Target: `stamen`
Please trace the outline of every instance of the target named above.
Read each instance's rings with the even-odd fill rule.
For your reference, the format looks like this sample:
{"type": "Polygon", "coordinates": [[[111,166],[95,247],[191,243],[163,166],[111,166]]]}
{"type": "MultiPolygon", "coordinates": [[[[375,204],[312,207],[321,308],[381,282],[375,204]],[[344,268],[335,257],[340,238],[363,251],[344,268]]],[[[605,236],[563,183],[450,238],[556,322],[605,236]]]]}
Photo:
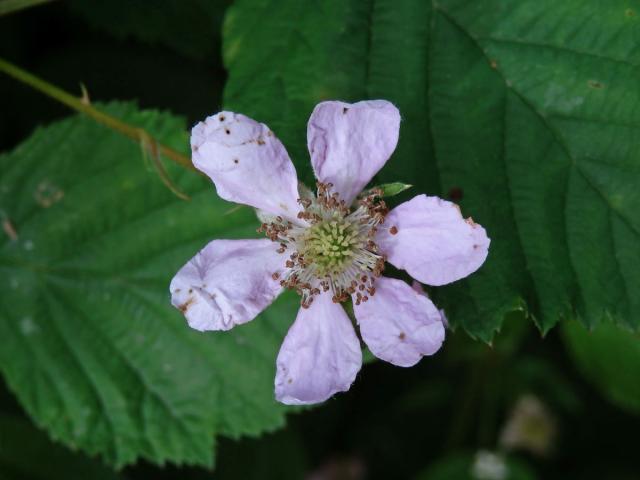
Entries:
{"type": "Polygon", "coordinates": [[[388,210],[385,203],[381,200],[382,190],[372,190],[364,197],[359,199],[353,209],[346,205],[337,192],[332,192],[332,184],[318,182],[316,197],[297,199],[303,209],[296,217],[304,223],[295,225],[279,216],[271,223],[263,223],[258,230],[274,242],[279,244],[278,253],[290,252],[284,263],[285,270],[282,274],[274,273],[273,280],[279,280],[283,287],[294,290],[300,294],[302,308],[308,308],[318,294],[330,292],[334,303],[344,302],[354,295],[356,304],[366,301],[375,294],[374,281],[382,274],[386,258],[378,253],[378,247],[374,240],[378,225],[383,223],[388,210]]]}

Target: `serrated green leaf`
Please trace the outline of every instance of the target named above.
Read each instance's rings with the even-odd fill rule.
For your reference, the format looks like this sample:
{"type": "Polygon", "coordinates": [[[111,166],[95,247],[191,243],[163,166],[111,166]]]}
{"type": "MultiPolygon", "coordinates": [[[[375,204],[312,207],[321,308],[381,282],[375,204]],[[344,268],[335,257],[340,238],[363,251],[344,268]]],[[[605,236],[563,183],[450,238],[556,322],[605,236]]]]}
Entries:
{"type": "Polygon", "coordinates": [[[465,214],[484,226],[492,240],[488,261],[468,279],[433,292],[454,326],[461,326],[473,336],[489,341],[509,311],[526,310],[545,332],[561,318],[577,315],[584,323],[594,324],[608,317],[637,329],[640,323],[640,274],[640,192],[636,187],[640,178],[636,129],[640,126],[638,78],[640,59],[634,45],[640,16],[625,1],[599,2],[531,0],[510,3],[499,0],[445,0],[430,2],[411,0],[326,1],[312,6],[293,0],[284,0],[275,8],[268,2],[239,1],[229,9],[224,30],[224,58],[230,74],[225,93],[225,106],[266,122],[283,140],[306,182],[312,179],[305,142],[305,124],[316,102],[329,99],[353,101],[369,98],[385,98],[399,106],[403,119],[397,151],[375,181],[388,182],[409,178],[418,193],[436,194],[459,202],[465,214]]]}
{"type": "Polygon", "coordinates": [[[591,332],[587,330],[576,322],[566,322],[562,327],[563,339],[568,351],[583,376],[590,382],[607,398],[614,403],[636,414],[640,414],[640,382],[637,377],[640,370],[640,335],[620,329],[614,325],[601,325],[591,332]]]}
{"type": "MultiPolygon", "coordinates": [[[[169,304],[168,284],[175,271],[211,239],[254,237],[257,221],[249,208],[225,215],[231,205],[217,198],[212,184],[199,176],[170,164],[169,173],[192,198],[190,203],[175,198],[143,164],[138,144],[83,117],[74,117],[38,130],[12,153],[0,156],[0,207],[4,226],[10,226],[14,235],[2,235],[0,249],[0,370],[28,413],[57,440],[103,458],[118,468],[141,457],[156,463],[171,462],[212,466],[215,435],[253,435],[282,425],[285,409],[272,398],[276,353],[288,325],[295,317],[296,299],[284,296],[254,322],[221,335],[196,333],[188,328],[181,314],[169,304]]],[[[104,106],[107,113],[148,130],[160,141],[184,152],[188,146],[184,121],[165,113],[137,110],[133,105],[117,103],[104,106]]]]}

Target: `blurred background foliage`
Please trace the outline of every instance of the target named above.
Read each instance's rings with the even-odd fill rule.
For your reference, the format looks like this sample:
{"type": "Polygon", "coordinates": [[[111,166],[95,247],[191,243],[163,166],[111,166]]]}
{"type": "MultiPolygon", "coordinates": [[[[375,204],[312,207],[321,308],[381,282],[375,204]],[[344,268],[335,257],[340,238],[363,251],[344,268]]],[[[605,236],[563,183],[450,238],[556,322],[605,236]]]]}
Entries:
{"type": "Polygon", "coordinates": [[[0,73],[0,214],[3,228],[0,255],[0,478],[313,479],[637,479],[640,475],[635,437],[640,428],[639,251],[640,164],[637,141],[640,67],[638,13],[631,1],[534,0],[351,1],[169,0],[59,0],[0,16],[0,57],[80,97],[82,83],[96,109],[145,130],[162,143],[188,156],[188,126],[225,106],[264,121],[284,140],[303,179],[312,181],[304,141],[305,122],[314,104],[323,99],[387,98],[399,106],[404,118],[398,152],[376,181],[404,181],[417,185],[397,202],[419,191],[451,198],[488,230],[493,242],[488,263],[468,281],[429,293],[445,308],[454,327],[442,351],[409,370],[371,361],[350,390],[318,407],[297,411],[275,404],[271,393],[278,344],[294,317],[296,299],[286,295],[256,321],[226,334],[196,334],[168,304],[167,284],[176,269],[210,238],[251,236],[254,214],[219,200],[207,180],[163,159],[169,176],[192,201],[178,200],[158,179],[152,163],[135,143],[0,73]]]}

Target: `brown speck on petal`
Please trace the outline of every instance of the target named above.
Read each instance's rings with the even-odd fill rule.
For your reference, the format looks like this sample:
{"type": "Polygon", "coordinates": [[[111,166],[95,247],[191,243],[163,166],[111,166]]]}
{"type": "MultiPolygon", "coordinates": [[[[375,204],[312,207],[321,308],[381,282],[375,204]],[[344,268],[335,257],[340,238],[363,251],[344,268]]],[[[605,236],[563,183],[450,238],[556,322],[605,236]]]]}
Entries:
{"type": "Polygon", "coordinates": [[[238,164],[239,163],[239,159],[236,158],[233,160],[235,164],[238,164]]]}
{"type": "Polygon", "coordinates": [[[393,235],[396,235],[398,232],[398,228],[396,226],[392,226],[389,230],[389,233],[393,235]]]}
{"type": "Polygon", "coordinates": [[[195,299],[194,297],[189,297],[189,299],[184,303],[178,307],[180,311],[184,314],[188,311],[189,307],[194,303],[195,299]]]}
{"type": "Polygon", "coordinates": [[[343,110],[343,114],[346,114],[347,113],[349,109],[348,107],[344,107],[343,110]]]}
{"type": "Polygon", "coordinates": [[[406,337],[406,336],[405,332],[400,332],[400,335],[399,333],[398,338],[402,341],[404,341],[406,337]]]}

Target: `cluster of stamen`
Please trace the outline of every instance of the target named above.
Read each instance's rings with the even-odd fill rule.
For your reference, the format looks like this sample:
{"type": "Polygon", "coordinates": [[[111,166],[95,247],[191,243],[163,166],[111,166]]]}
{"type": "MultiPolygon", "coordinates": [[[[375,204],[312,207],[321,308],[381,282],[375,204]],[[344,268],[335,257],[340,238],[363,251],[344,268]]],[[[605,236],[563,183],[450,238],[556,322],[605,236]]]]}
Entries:
{"type": "Polygon", "coordinates": [[[382,191],[377,189],[370,190],[355,203],[353,210],[340,199],[338,193],[331,191],[333,184],[317,183],[317,196],[310,196],[297,200],[303,209],[298,214],[299,222],[295,223],[279,217],[270,222],[264,222],[257,231],[265,233],[268,238],[279,244],[278,253],[287,254],[284,273],[274,273],[272,277],[284,287],[297,291],[301,296],[301,306],[308,308],[316,296],[324,292],[330,292],[333,302],[343,302],[353,296],[356,304],[366,301],[375,294],[375,281],[382,273],[386,258],[378,250],[375,240],[378,225],[382,224],[388,211],[385,202],[381,200],[382,191]]]}

